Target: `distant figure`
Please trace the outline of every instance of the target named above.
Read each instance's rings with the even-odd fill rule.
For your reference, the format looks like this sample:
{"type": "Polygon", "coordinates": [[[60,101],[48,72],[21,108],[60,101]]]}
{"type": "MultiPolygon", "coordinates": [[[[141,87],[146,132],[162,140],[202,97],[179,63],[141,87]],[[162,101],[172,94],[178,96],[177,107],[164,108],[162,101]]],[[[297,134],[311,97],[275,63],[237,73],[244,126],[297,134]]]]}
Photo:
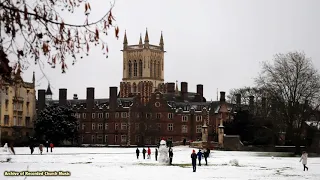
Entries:
{"type": "Polygon", "coordinates": [[[149,160],[151,157],[151,150],[149,146],[147,151],[148,157],[149,160]]]}
{"type": "Polygon", "coordinates": [[[173,149],[171,147],[169,150],[169,153],[170,165],[172,165],[173,155],[173,149]]]}
{"type": "Polygon", "coordinates": [[[13,145],[13,143],[10,143],[10,149],[13,155],[14,154],[15,156],[15,151],[13,145]]]}
{"type": "Polygon", "coordinates": [[[186,144],[186,139],[184,137],[183,142],[184,147],[186,144]]]}
{"type": "Polygon", "coordinates": [[[209,155],[208,150],[205,149],[203,154],[205,161],[206,165],[209,165],[207,163],[207,159],[209,155]]]}
{"type": "Polygon", "coordinates": [[[211,149],[207,148],[208,158],[210,155],[210,150],[211,149]]]}
{"type": "Polygon", "coordinates": [[[48,154],[49,142],[49,141],[45,141],[47,142],[45,144],[46,148],[48,154]]]}
{"type": "Polygon", "coordinates": [[[299,162],[303,161],[302,162],[304,169],[305,172],[306,168],[308,172],[308,167],[306,166],[307,164],[308,155],[304,150],[301,157],[301,158],[299,162]]]}
{"type": "Polygon", "coordinates": [[[158,153],[158,149],[156,147],[155,149],[155,159],[157,162],[158,153]]]}
{"type": "Polygon", "coordinates": [[[31,143],[29,147],[31,152],[32,155],[34,151],[34,147],[32,143],[31,143]]]}
{"type": "Polygon", "coordinates": [[[196,167],[197,153],[196,155],[195,150],[193,150],[191,155],[193,170],[193,172],[196,172],[196,167]]]}
{"type": "Polygon", "coordinates": [[[144,147],[142,151],[143,157],[144,160],[145,158],[146,151],[144,147]]]}
{"type": "Polygon", "coordinates": [[[137,148],[136,151],[136,156],[138,160],[139,158],[140,150],[137,148]]]}
{"type": "Polygon", "coordinates": [[[43,144],[40,144],[39,147],[40,154],[42,155],[43,151],[43,144]]]}
{"type": "Polygon", "coordinates": [[[201,165],[202,153],[200,149],[199,148],[199,152],[197,153],[199,164],[200,167],[201,165]]]}
{"type": "Polygon", "coordinates": [[[54,144],[52,143],[50,143],[50,149],[52,153],[53,147],[54,149],[54,144]]]}

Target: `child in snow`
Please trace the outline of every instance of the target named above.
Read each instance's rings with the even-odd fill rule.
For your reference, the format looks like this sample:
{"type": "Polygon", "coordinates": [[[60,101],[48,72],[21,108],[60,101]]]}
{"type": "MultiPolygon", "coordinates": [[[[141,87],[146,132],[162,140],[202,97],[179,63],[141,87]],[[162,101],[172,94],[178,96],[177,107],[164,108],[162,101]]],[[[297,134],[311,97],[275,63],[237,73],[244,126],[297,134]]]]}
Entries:
{"type": "Polygon", "coordinates": [[[173,151],[171,147],[169,150],[170,166],[171,164],[172,166],[173,155],[173,151]]]}
{"type": "Polygon", "coordinates": [[[54,149],[54,144],[52,143],[50,143],[50,149],[52,153],[53,147],[54,149]]]}
{"type": "Polygon", "coordinates": [[[151,157],[151,150],[149,146],[147,151],[148,155],[148,159],[152,158],[151,157]]]}
{"type": "Polygon", "coordinates": [[[196,155],[195,151],[194,149],[191,155],[193,170],[193,172],[196,172],[196,167],[197,153],[196,155]]]}
{"type": "Polygon", "coordinates": [[[155,159],[157,162],[158,153],[158,149],[156,147],[155,149],[155,159]]]}
{"type": "Polygon", "coordinates": [[[138,160],[139,158],[139,156],[140,152],[138,148],[136,150],[136,156],[138,160]]]}
{"type": "Polygon", "coordinates": [[[199,164],[200,167],[201,165],[202,153],[200,149],[199,148],[199,152],[197,153],[199,164]]]}
{"type": "Polygon", "coordinates": [[[301,157],[301,158],[299,162],[303,161],[302,162],[304,169],[305,172],[306,168],[308,172],[308,167],[305,165],[307,165],[307,161],[308,155],[304,150],[301,157]]]}
{"type": "Polygon", "coordinates": [[[31,153],[32,155],[34,151],[34,147],[32,143],[31,143],[29,147],[30,147],[31,153]]]}

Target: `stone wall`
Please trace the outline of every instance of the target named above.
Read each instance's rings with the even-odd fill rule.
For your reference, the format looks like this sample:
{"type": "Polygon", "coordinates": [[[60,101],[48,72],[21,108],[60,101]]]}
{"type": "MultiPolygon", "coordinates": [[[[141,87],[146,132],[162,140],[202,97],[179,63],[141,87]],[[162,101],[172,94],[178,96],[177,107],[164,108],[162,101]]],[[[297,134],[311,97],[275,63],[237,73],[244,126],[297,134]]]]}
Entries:
{"type": "Polygon", "coordinates": [[[238,135],[225,135],[224,138],[224,150],[238,151],[243,150],[243,146],[244,147],[241,141],[240,140],[240,136],[238,135]]]}

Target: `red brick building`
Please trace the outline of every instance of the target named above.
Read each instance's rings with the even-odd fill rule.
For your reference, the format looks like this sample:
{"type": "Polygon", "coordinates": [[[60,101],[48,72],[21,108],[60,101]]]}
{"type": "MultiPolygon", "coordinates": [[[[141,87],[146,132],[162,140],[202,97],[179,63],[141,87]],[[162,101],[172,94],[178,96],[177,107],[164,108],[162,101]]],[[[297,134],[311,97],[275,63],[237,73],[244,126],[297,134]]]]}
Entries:
{"type": "Polygon", "coordinates": [[[177,83],[164,83],[164,43],[162,34],[161,34],[159,46],[149,44],[148,32],[146,31],[145,39],[143,44],[141,35],[139,45],[128,45],[127,35],[125,34],[123,45],[123,76],[119,92],[117,87],[110,87],[109,99],[96,99],[93,87],[87,87],[87,99],[78,99],[76,93],[72,99],[67,99],[67,89],[59,89],[59,100],[54,100],[46,98],[51,90],[38,90],[38,110],[43,109],[47,104],[58,103],[61,105],[71,106],[75,112],[75,116],[79,119],[80,125],[79,127],[80,135],[79,139],[82,144],[98,144],[121,145],[135,144],[139,145],[158,144],[161,138],[170,139],[173,141],[190,140],[196,140],[201,138],[202,127],[205,122],[208,126],[209,140],[214,140],[221,118],[225,120],[229,119],[230,105],[225,102],[225,92],[220,92],[220,101],[216,101],[208,102],[203,96],[203,85],[198,84],[196,93],[188,92],[188,82],[181,82],[181,87],[179,92],[177,83]]]}

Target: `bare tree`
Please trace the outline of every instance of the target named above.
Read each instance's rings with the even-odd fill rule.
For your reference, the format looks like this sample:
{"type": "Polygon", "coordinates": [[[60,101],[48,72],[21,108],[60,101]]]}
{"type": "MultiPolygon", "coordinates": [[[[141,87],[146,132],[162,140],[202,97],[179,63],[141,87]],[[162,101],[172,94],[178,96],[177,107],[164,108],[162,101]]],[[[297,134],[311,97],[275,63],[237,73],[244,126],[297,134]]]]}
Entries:
{"type": "Polygon", "coordinates": [[[318,108],[317,103],[319,101],[320,93],[320,78],[319,74],[312,64],[311,59],[301,52],[291,52],[286,54],[276,54],[272,63],[266,62],[263,63],[261,74],[256,80],[258,87],[263,88],[267,91],[270,98],[276,101],[277,110],[282,112],[281,113],[277,113],[278,119],[283,121],[286,126],[286,139],[290,139],[299,151],[303,123],[308,119],[307,109],[312,108],[318,108]]]}
{"type": "MultiPolygon", "coordinates": [[[[83,55],[88,55],[92,46],[99,46],[107,57],[108,49],[108,44],[104,42],[102,36],[107,35],[107,31],[112,28],[117,38],[118,38],[119,29],[114,23],[115,20],[112,14],[112,9],[115,3],[111,3],[109,8],[103,16],[99,19],[92,21],[89,18],[91,7],[88,0],[0,0],[0,51],[11,57],[12,54],[16,55],[16,60],[24,66],[28,66],[30,59],[33,59],[36,65],[43,59],[54,69],[59,63],[63,74],[65,72],[69,64],[74,64],[78,58],[82,58],[83,55]],[[86,18],[83,24],[75,24],[71,22],[66,22],[59,13],[60,10],[72,13],[78,8],[83,8],[86,18]]],[[[5,66],[4,57],[0,57],[0,66],[5,66]]],[[[104,2],[101,2],[104,7],[104,2]]]]}

